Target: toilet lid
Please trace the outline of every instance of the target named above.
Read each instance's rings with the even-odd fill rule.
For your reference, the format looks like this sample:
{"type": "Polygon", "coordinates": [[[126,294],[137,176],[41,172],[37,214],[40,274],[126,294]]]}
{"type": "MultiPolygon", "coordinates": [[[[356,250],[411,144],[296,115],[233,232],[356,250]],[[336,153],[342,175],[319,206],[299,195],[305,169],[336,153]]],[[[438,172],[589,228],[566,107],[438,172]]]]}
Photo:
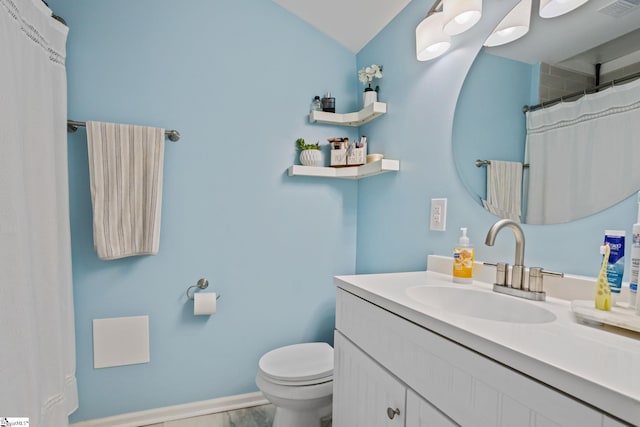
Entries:
{"type": "Polygon", "coordinates": [[[333,375],[333,348],[326,343],[305,343],[282,347],[271,351],[262,356],[259,362],[259,369],[266,375],[276,380],[289,381],[306,381],[329,377],[333,375]]]}

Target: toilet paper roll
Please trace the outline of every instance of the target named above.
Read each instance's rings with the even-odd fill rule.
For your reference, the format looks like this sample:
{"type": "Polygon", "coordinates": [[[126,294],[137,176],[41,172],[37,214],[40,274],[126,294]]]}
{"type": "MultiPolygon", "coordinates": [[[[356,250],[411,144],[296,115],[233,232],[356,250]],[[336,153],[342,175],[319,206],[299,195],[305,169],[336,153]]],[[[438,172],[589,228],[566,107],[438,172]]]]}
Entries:
{"type": "Polygon", "coordinates": [[[194,315],[211,315],[216,313],[217,297],[216,293],[206,292],[194,293],[194,315]]]}

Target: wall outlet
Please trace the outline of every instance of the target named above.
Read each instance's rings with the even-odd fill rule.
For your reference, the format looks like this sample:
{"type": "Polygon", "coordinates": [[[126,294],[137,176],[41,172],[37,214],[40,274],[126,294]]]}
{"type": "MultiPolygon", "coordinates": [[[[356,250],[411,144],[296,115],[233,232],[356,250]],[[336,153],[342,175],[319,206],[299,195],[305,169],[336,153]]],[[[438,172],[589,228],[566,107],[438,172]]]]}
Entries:
{"type": "Polygon", "coordinates": [[[447,198],[435,198],[431,200],[430,223],[430,230],[437,231],[446,231],[447,198]]]}

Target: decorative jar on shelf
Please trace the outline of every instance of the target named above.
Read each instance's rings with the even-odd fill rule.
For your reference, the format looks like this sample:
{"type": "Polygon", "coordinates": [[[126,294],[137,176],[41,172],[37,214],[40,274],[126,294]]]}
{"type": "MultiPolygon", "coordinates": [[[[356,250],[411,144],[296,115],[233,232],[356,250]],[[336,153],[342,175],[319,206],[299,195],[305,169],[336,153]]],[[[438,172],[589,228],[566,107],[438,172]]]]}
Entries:
{"type": "Polygon", "coordinates": [[[377,102],[377,91],[376,91],[369,85],[368,87],[364,89],[363,96],[363,106],[365,107],[375,102],[377,102]]]}

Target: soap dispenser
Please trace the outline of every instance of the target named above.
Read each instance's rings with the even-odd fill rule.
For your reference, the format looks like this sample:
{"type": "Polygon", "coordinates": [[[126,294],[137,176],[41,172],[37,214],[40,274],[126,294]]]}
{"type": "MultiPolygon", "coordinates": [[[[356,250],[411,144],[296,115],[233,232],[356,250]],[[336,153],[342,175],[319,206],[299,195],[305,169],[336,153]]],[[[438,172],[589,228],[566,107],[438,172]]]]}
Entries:
{"type": "Polygon", "coordinates": [[[467,235],[467,228],[465,227],[460,228],[461,234],[458,245],[454,250],[453,257],[454,258],[453,265],[453,281],[457,283],[472,283],[473,278],[474,248],[470,246],[470,241],[467,235]]]}

